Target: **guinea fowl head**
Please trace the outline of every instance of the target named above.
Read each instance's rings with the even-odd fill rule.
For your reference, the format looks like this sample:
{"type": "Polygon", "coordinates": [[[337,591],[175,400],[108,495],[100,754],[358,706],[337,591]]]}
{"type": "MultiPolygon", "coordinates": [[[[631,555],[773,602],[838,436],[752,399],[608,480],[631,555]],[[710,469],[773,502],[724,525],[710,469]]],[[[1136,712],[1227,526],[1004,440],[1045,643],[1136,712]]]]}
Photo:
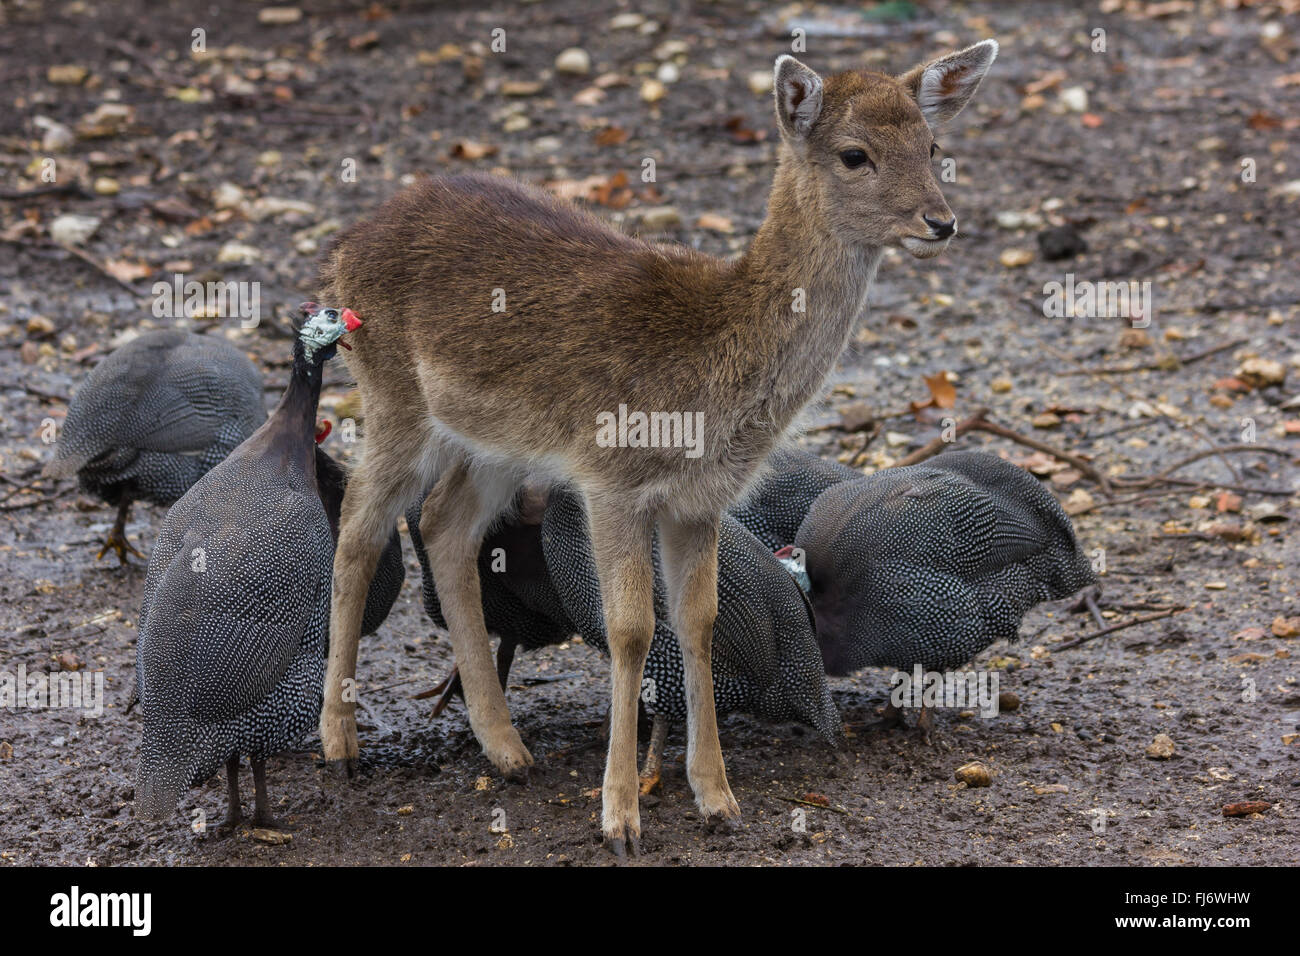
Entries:
{"type": "Polygon", "coordinates": [[[342,340],[342,336],[362,326],[362,320],[350,309],[319,308],[308,316],[299,329],[295,343],[295,358],[300,352],[305,363],[317,368],[334,356],[338,345],[348,346],[342,340]]]}

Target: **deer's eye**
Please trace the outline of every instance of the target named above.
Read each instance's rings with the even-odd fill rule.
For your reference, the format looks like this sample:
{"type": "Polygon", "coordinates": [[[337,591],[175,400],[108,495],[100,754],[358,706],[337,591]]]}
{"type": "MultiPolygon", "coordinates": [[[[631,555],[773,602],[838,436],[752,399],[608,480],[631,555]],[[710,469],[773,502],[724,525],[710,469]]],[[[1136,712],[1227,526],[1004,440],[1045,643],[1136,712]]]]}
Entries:
{"type": "Polygon", "coordinates": [[[864,150],[856,148],[853,148],[842,151],[839,155],[841,160],[847,168],[858,168],[866,165],[870,165],[874,168],[864,150]]]}
{"type": "Polygon", "coordinates": [[[930,155],[932,159],[938,150],[937,143],[932,143],[930,150],[930,155]]]}

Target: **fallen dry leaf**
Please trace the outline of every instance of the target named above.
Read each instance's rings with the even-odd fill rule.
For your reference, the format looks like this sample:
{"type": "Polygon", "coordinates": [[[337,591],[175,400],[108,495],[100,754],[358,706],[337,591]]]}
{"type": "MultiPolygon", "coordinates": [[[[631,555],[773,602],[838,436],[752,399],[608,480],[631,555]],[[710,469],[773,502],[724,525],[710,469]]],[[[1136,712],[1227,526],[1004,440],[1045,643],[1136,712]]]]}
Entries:
{"type": "Polygon", "coordinates": [[[475,160],[495,155],[500,150],[497,146],[466,139],[455,141],[450,152],[452,158],[468,160],[475,160]]]}

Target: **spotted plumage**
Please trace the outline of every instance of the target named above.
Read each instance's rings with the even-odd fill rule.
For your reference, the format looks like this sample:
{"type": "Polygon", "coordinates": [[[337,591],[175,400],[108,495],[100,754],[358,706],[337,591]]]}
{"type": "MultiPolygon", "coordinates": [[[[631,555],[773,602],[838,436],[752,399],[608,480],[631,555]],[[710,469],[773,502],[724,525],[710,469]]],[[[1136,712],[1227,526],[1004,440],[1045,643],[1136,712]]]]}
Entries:
{"type": "Polygon", "coordinates": [[[866,666],[887,666],[909,671],[917,664],[929,672],[959,668],[997,639],[1016,639],[1024,613],[1041,601],[1063,598],[1095,582],[1095,574],[1077,542],[1072,525],[1053,496],[1028,472],[989,454],[952,451],[925,464],[885,470],[871,476],[836,483],[816,497],[794,541],[804,552],[818,624],[818,636],[828,673],[845,675],[866,666]]]}
{"type": "MultiPolygon", "coordinates": [[[[816,648],[810,607],[792,578],[764,546],[733,519],[724,516],[719,543],[719,611],[714,630],[713,660],[715,702],[719,713],[741,711],[772,721],[798,720],[811,725],[830,741],[842,733],[816,648]]],[[[489,631],[500,635],[499,668],[503,682],[516,646],[528,650],[562,641],[576,633],[603,653],[608,653],[598,582],[583,505],[570,489],[553,489],[541,515],[506,522],[486,540],[480,554],[480,574],[485,620],[489,631]]],[[[669,623],[666,592],[656,548],[655,630],[645,667],[642,700],[648,713],[674,721],[686,718],[683,664],[677,639],[669,623]]],[[[406,517],[424,571],[425,608],[441,627],[445,624],[418,531],[418,505],[406,517]]]]}
{"type": "Polygon", "coordinates": [[[117,521],[104,546],[116,548],[121,561],[129,549],[123,532],[132,502],[139,499],[169,506],[251,434],[266,419],[261,376],[244,354],[222,339],[174,330],[147,332],[112,352],[92,370],[72,399],[52,461],[46,466],[46,474],[62,478],[76,474],[81,489],[119,508],[117,521]]]}
{"type": "MultiPolygon", "coordinates": [[[[166,516],[150,560],[140,618],[135,677],[144,726],[136,789],[137,815],[157,819],[174,811],[182,790],[206,781],[224,762],[231,788],[231,820],[240,816],[236,771],[241,754],[251,757],[257,789],[256,822],[270,823],[263,764],[267,756],[293,744],[316,725],[321,703],[327,645],[334,536],[345,473],[314,445],[315,417],[323,362],[333,354],[333,346],[318,347],[309,362],[299,338],[289,387],[269,420],[179,499],[166,516]]],[[[394,569],[391,540],[385,563],[371,585],[372,621],[391,606],[402,576],[399,542],[394,569]]],[[[342,335],[336,315],[306,323],[320,335],[322,326],[342,335]]]]}
{"type": "Polygon", "coordinates": [[[833,461],[827,461],[806,452],[791,448],[780,448],[769,456],[763,478],[746,497],[730,509],[730,514],[769,548],[773,552],[793,544],[798,530],[814,500],[825,490],[839,482],[862,477],[861,473],[833,461]]]}

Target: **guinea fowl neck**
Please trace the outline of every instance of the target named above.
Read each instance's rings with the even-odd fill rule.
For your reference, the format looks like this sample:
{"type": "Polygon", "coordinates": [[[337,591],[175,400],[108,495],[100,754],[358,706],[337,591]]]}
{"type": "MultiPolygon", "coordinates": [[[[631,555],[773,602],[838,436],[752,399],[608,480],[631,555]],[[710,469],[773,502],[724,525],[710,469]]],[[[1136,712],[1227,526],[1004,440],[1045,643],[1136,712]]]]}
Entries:
{"type": "Polygon", "coordinates": [[[321,388],[324,357],[318,353],[314,360],[307,359],[301,341],[296,339],[294,347],[294,358],[289,384],[267,423],[268,447],[277,448],[288,457],[297,461],[304,471],[310,475],[315,475],[315,438],[317,409],[321,388]]]}

